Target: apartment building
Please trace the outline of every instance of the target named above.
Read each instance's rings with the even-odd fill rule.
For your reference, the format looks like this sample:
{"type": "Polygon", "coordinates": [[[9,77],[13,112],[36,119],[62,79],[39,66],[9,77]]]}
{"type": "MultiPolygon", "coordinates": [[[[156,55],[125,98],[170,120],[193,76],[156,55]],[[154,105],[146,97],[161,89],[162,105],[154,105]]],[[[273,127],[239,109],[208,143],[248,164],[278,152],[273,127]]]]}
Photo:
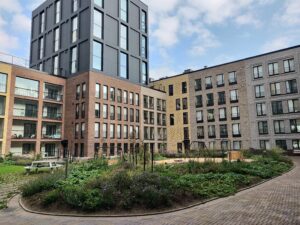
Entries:
{"type": "Polygon", "coordinates": [[[146,85],[148,82],[148,6],[139,0],[47,0],[32,12],[32,18],[30,67],[36,69],[59,76],[70,77],[89,71],[103,73],[109,76],[117,77],[123,80],[128,80],[134,83],[146,85]]]}
{"type": "Polygon", "coordinates": [[[57,158],[62,152],[60,143],[64,134],[64,117],[65,87],[66,81],[65,79],[53,76],[37,71],[14,65],[4,63],[0,63],[0,75],[1,81],[0,107],[1,115],[0,119],[1,151],[1,155],[5,155],[10,152],[18,156],[30,157],[39,154],[44,158],[57,158]]]}
{"type": "Polygon", "coordinates": [[[209,67],[195,71],[188,70],[181,74],[172,77],[168,77],[152,82],[150,86],[167,92],[167,114],[169,119],[167,129],[168,137],[168,150],[182,152],[180,141],[184,144],[184,140],[190,144],[187,149],[229,149],[238,150],[251,148],[260,149],[269,149],[277,146],[290,151],[300,151],[300,96],[299,92],[300,78],[299,70],[300,54],[300,45],[289,48],[220,65],[209,67]],[[186,122],[179,120],[183,115],[183,120],[188,113],[190,134],[189,138],[177,136],[185,126],[186,122]],[[188,111],[181,111],[181,98],[188,98],[188,111]],[[184,82],[188,82],[187,92],[185,92],[184,82]],[[178,141],[177,148],[173,143],[178,141]]]}

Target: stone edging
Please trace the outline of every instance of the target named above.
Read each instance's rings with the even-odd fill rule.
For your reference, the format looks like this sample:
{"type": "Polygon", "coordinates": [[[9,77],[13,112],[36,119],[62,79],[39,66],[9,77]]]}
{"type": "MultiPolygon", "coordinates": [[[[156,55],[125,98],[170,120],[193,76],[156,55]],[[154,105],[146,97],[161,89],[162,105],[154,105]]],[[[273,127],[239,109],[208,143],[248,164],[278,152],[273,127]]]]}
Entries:
{"type": "MultiPolygon", "coordinates": [[[[51,213],[41,212],[29,209],[23,204],[21,196],[19,196],[19,201],[18,199],[19,204],[23,210],[29,213],[48,216],[68,217],[72,217],[93,218],[121,218],[140,217],[158,215],[167,214],[176,212],[181,211],[192,208],[197,206],[202,205],[207,203],[221,198],[216,197],[203,201],[184,207],[179,208],[160,212],[146,213],[137,214],[133,214],[107,215],[96,215],[76,214],[70,214],[64,213],[60,214],[56,213],[51,213]]],[[[270,181],[279,177],[287,174],[296,168],[295,164],[290,169],[283,174],[274,177],[269,179],[264,180],[258,183],[251,185],[251,186],[240,189],[234,195],[241,192],[258,186],[262,184],[270,181]]],[[[231,196],[226,196],[229,197],[231,196]]]]}

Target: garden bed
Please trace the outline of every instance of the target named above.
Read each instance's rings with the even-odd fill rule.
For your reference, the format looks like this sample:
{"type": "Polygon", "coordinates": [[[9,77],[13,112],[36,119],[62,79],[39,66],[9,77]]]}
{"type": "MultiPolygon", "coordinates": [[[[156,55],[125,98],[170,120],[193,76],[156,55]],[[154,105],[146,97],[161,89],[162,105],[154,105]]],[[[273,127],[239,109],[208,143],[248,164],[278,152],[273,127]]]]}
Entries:
{"type": "Polygon", "coordinates": [[[104,215],[145,214],[166,211],[184,207],[214,198],[230,196],[237,192],[241,189],[282,174],[287,171],[292,167],[292,162],[286,158],[276,153],[272,152],[261,156],[255,156],[254,161],[250,162],[224,162],[220,163],[208,162],[201,163],[193,161],[187,163],[171,165],[156,165],[153,173],[149,172],[144,172],[141,167],[133,168],[127,163],[120,162],[116,165],[108,166],[106,161],[102,160],[98,160],[73,166],[68,179],[64,179],[62,174],[58,173],[41,177],[23,186],[22,191],[22,202],[26,207],[35,211],[51,213],[68,214],[104,215]]]}

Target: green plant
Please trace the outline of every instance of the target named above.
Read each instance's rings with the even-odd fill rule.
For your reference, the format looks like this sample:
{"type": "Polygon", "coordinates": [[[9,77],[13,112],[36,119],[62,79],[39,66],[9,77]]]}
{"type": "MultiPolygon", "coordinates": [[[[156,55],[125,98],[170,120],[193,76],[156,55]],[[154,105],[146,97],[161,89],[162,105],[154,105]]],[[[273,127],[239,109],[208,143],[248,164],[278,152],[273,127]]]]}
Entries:
{"type": "Polygon", "coordinates": [[[59,200],[60,196],[60,194],[58,190],[56,189],[54,190],[53,190],[47,193],[42,200],[42,204],[45,206],[48,206],[54,203],[59,200]]]}

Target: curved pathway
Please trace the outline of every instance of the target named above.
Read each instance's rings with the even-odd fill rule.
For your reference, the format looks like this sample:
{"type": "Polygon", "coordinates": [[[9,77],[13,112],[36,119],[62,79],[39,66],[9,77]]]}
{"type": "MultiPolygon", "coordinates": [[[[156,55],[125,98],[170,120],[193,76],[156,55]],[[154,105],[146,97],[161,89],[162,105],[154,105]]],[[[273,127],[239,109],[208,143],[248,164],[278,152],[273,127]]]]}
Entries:
{"type": "Polygon", "coordinates": [[[243,191],[233,196],[216,200],[199,206],[178,212],[167,214],[154,216],[125,218],[83,218],[61,217],[56,217],[37,215],[28,213],[22,210],[19,206],[16,197],[9,204],[9,208],[0,212],[0,225],[141,225],[200,225],[204,224],[223,225],[300,225],[300,157],[293,159],[296,165],[295,169],[288,173],[254,188],[243,191]]]}

